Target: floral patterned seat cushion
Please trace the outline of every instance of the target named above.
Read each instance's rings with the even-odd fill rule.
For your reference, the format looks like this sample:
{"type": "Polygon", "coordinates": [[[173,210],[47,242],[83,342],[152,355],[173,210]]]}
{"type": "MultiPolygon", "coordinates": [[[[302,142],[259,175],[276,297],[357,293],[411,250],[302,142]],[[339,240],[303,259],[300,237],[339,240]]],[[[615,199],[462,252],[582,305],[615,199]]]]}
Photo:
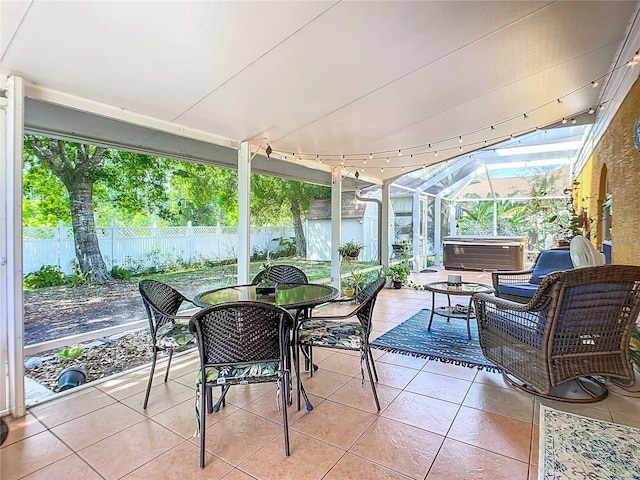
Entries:
{"type": "Polygon", "coordinates": [[[324,320],[314,320],[312,319],[303,323],[299,332],[299,341],[303,344],[312,344],[318,346],[324,346],[337,348],[354,349],[360,349],[362,344],[363,332],[362,325],[358,322],[347,322],[324,320]]]}
{"type": "MultiPolygon", "coordinates": [[[[267,362],[265,363],[248,364],[218,367],[207,367],[207,383],[225,384],[227,380],[242,381],[243,378],[250,377],[265,377],[277,375],[279,371],[277,362],[267,362]]],[[[201,384],[201,372],[199,372],[196,381],[196,388],[201,384]]]]}
{"type": "Polygon", "coordinates": [[[175,350],[189,347],[190,346],[195,345],[195,337],[190,332],[187,324],[177,322],[173,324],[169,323],[161,328],[158,336],[159,340],[159,345],[164,348],[172,348],[175,350]]]}

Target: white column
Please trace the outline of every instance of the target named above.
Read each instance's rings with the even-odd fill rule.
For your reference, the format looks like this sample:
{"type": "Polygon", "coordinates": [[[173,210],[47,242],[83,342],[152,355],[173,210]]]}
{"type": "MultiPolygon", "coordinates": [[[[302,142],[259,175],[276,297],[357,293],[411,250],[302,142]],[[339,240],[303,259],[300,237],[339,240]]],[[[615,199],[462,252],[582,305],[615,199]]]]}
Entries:
{"type": "Polygon", "coordinates": [[[237,266],[238,284],[244,284],[249,283],[250,263],[250,207],[251,169],[250,144],[247,142],[242,142],[238,154],[238,223],[237,266]]]}
{"type": "Polygon", "coordinates": [[[417,190],[413,192],[412,205],[412,238],[413,266],[413,272],[419,272],[422,267],[419,262],[420,252],[420,205],[420,194],[417,190]]]}
{"type": "Polygon", "coordinates": [[[451,232],[450,235],[457,235],[457,230],[456,209],[456,205],[453,201],[449,205],[449,224],[450,226],[449,231],[451,232]]]}
{"type": "Polygon", "coordinates": [[[434,264],[438,267],[441,263],[440,261],[441,253],[442,240],[441,217],[442,201],[441,197],[437,196],[435,197],[434,220],[434,252],[435,260],[434,264]]]}
{"type": "Polygon", "coordinates": [[[393,227],[390,223],[391,212],[390,191],[391,183],[385,183],[382,186],[382,233],[381,231],[382,255],[381,261],[383,269],[387,269],[389,265],[390,254],[389,250],[390,240],[390,233],[393,227]]]}
{"type": "Polygon", "coordinates": [[[331,271],[332,283],[334,287],[340,290],[341,286],[340,277],[340,256],[337,250],[341,242],[341,227],[342,193],[342,167],[334,167],[331,172],[332,176],[331,203],[331,271]]]}
{"type": "Polygon", "coordinates": [[[8,408],[14,417],[25,416],[24,355],[24,342],[22,285],[23,271],[22,228],[22,181],[24,106],[24,86],[21,77],[0,77],[0,175],[0,397],[0,412],[8,408]],[[9,381],[5,384],[5,370],[9,381]],[[4,388],[8,383],[8,393],[4,388]]]}

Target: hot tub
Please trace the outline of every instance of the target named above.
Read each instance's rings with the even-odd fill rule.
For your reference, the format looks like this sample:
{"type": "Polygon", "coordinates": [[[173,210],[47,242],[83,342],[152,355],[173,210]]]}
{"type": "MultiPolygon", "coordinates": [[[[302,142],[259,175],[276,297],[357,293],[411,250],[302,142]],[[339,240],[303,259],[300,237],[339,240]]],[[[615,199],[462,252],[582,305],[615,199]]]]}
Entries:
{"type": "Polygon", "coordinates": [[[452,270],[474,270],[481,271],[504,270],[524,270],[524,262],[527,237],[519,237],[497,236],[493,237],[483,236],[445,236],[443,240],[444,248],[444,268],[452,270]]]}

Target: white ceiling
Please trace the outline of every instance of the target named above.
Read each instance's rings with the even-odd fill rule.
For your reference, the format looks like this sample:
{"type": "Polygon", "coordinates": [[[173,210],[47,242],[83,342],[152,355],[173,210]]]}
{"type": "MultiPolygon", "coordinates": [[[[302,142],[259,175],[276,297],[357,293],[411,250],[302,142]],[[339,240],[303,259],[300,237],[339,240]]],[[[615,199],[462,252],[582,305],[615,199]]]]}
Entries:
{"type": "MultiPolygon", "coordinates": [[[[51,90],[115,107],[140,118],[152,118],[228,140],[227,146],[246,140],[263,151],[267,140],[274,151],[271,157],[290,160],[293,152],[301,159],[294,162],[326,172],[343,159],[348,174],[358,168],[362,179],[381,182],[418,168],[492,144],[578,114],[610,100],[611,72],[627,67],[628,53],[638,49],[630,32],[638,30],[638,1],[569,2],[385,1],[236,1],[97,2],[81,1],[4,1],[0,2],[1,74],[23,76],[35,98],[51,90]]],[[[149,140],[148,135],[135,140],[141,147],[149,140]]],[[[277,169],[286,170],[287,162],[276,162],[277,169]]]]}

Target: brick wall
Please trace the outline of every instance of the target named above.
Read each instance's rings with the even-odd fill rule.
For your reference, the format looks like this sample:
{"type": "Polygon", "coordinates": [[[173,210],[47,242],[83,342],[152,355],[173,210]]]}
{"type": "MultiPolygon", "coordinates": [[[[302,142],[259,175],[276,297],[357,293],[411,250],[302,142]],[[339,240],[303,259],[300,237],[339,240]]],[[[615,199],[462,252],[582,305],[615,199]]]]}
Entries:
{"type": "Polygon", "coordinates": [[[605,195],[605,178],[608,174],[608,190],[612,195],[612,263],[632,265],[640,265],[640,153],[636,148],[634,142],[634,131],[636,120],[640,115],[640,80],[636,80],[589,160],[576,179],[580,182],[580,189],[576,200],[583,203],[590,217],[594,219],[591,223],[591,240],[597,248],[601,247],[603,236],[601,221],[601,210],[605,195]]]}

